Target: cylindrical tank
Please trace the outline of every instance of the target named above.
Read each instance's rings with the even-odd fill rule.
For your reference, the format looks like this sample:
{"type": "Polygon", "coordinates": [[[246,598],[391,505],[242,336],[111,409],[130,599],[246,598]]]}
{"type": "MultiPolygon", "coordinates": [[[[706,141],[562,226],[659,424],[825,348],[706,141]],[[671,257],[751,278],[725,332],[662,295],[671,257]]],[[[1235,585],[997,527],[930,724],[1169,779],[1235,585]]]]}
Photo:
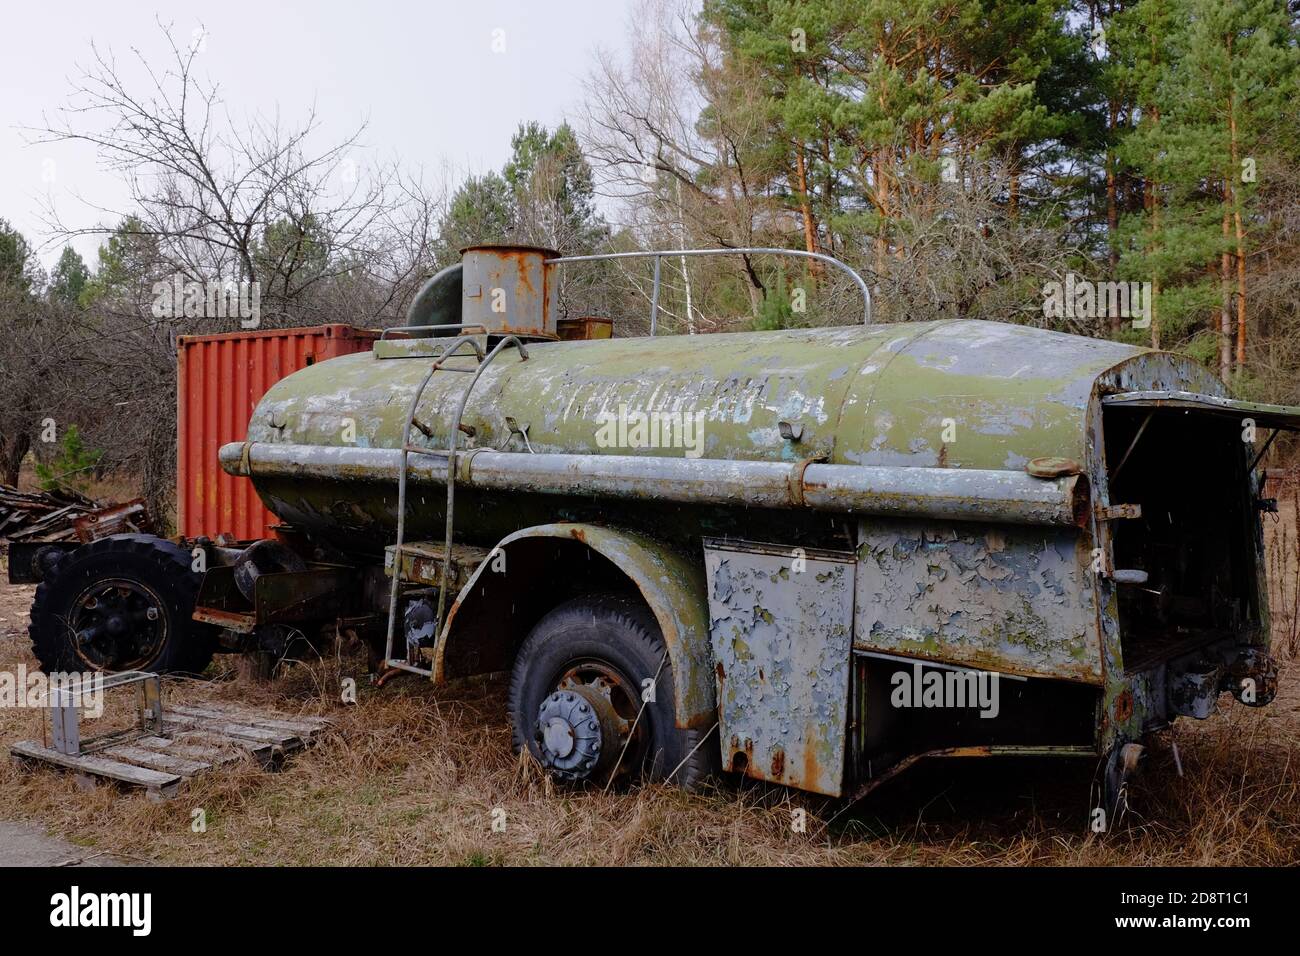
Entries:
{"type": "MultiPolygon", "coordinates": [[[[1087,463],[1093,458],[1090,410],[1102,376],[1119,388],[1185,387],[1214,394],[1220,386],[1194,363],[1165,353],[1019,326],[975,320],[878,326],[527,344],[528,359],[509,349],[485,370],[468,400],[458,447],[533,454],[649,456],[718,461],[965,470],[973,476],[1002,472],[1022,477],[1029,460],[1049,456],[1087,463]]],[[[443,340],[408,340],[306,369],[277,384],[257,407],[249,428],[249,441],[312,448],[397,449],[408,404],[443,340]]],[[[296,526],[367,550],[392,540],[396,492],[342,457],[326,478],[281,467],[251,474],[268,507],[296,526]]],[[[575,517],[584,507],[642,517],[661,513],[689,525],[717,519],[681,506],[691,498],[677,493],[674,506],[641,489],[639,502],[581,495],[580,475],[564,496],[548,499],[527,489],[458,494],[457,533],[486,540],[529,522],[575,517]]],[[[448,448],[452,418],[466,386],[476,360],[467,354],[434,374],[419,407],[412,443],[433,450],[448,448]]],[[[418,486],[409,503],[410,536],[441,537],[443,490],[418,486]]],[[[241,450],[232,445],[222,457],[236,471],[241,450]]],[[[753,510],[733,526],[760,521],[753,510]]],[[[420,463],[426,474],[446,458],[420,463]]]]}

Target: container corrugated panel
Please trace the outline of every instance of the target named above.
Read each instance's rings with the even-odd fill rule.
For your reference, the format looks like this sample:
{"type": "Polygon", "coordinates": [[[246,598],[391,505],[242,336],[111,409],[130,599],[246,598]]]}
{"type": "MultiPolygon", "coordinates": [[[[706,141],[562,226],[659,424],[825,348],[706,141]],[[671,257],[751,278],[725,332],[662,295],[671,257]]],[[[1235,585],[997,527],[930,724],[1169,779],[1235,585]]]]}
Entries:
{"type": "Polygon", "coordinates": [[[177,521],[179,533],[187,537],[214,537],[225,532],[241,540],[269,537],[279,520],[265,509],[248,479],[227,475],[219,467],[218,450],[225,443],[244,440],[252,410],[268,389],[282,378],[309,365],[335,357],[369,349],[380,333],[339,324],[314,327],[250,331],[178,338],[178,400],[177,521]]]}

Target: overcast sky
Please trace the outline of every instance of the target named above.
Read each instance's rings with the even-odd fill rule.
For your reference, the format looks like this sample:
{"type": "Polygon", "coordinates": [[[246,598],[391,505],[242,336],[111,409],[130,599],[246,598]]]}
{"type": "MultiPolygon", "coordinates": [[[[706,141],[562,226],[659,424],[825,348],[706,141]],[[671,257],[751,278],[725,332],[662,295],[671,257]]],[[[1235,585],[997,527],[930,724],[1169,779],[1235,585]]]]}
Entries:
{"type": "MultiPolygon", "coordinates": [[[[175,36],[185,40],[202,25],[206,33],[199,74],[218,82],[234,116],[279,113],[286,125],[297,125],[314,103],[322,123],[318,145],[341,139],[363,121],[370,123],[363,139],[373,158],[398,159],[409,171],[423,166],[433,179],[445,165],[476,172],[500,166],[508,155],[510,136],[519,122],[533,118],[551,126],[574,113],[597,46],[622,52],[631,0],[562,0],[552,3],[517,0],[395,0],[291,2],[232,0],[205,3],[128,0],[62,0],[56,3],[7,4],[0,42],[0,213],[37,245],[48,242],[41,215],[43,197],[52,197],[66,222],[87,227],[105,219],[76,197],[116,209],[124,206],[124,191],[113,174],[99,168],[92,148],[79,144],[31,145],[21,127],[34,126],[66,102],[73,82],[91,58],[91,42],[125,62],[134,46],[161,65],[167,52],[155,19],[171,22],[175,36]],[[504,30],[505,52],[492,51],[495,30],[504,30]]],[[[73,243],[92,266],[98,240],[86,237],[73,243]]],[[[47,269],[62,250],[58,243],[39,250],[47,269]]]]}

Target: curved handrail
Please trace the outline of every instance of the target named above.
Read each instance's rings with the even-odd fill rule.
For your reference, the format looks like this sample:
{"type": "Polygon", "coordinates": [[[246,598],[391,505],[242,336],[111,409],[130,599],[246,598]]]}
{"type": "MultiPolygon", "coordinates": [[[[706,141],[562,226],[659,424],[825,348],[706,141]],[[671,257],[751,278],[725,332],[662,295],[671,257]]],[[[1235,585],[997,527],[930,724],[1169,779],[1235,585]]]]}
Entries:
{"type": "Polygon", "coordinates": [[[467,334],[464,330],[474,329],[479,331],[475,334],[486,334],[488,330],[480,323],[459,323],[457,324],[429,325],[417,325],[395,326],[382,329],[380,336],[380,341],[386,341],[389,333],[398,332],[432,331],[437,330],[462,330],[462,334],[467,334]]]}
{"type": "Polygon", "coordinates": [[[658,313],[658,304],[662,257],[669,256],[738,255],[763,254],[780,255],[815,260],[834,266],[849,276],[861,291],[864,301],[863,325],[871,325],[871,296],[866,283],[856,271],[842,261],[826,254],[772,247],[740,247],[731,248],[659,250],[596,254],[575,256],[565,256],[545,260],[547,265],[560,265],[566,263],[653,257],[655,261],[654,282],[651,307],[651,335],[655,335],[658,313]]]}

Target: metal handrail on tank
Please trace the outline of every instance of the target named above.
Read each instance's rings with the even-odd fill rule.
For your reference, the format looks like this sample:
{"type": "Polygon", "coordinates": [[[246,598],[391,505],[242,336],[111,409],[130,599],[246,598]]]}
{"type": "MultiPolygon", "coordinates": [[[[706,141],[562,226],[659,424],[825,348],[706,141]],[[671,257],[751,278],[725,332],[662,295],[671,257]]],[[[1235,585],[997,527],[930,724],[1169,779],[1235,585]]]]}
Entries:
{"type": "Polygon", "coordinates": [[[662,258],[668,256],[745,255],[770,254],[809,259],[830,264],[848,275],[858,287],[864,298],[864,325],[871,325],[871,298],[867,284],[857,272],[845,263],[829,255],[798,250],[769,247],[741,247],[733,248],[659,250],[612,253],[560,257],[546,260],[547,265],[560,265],[569,263],[638,258],[654,258],[654,272],[650,319],[650,335],[655,336],[657,329],[662,258]]]}

